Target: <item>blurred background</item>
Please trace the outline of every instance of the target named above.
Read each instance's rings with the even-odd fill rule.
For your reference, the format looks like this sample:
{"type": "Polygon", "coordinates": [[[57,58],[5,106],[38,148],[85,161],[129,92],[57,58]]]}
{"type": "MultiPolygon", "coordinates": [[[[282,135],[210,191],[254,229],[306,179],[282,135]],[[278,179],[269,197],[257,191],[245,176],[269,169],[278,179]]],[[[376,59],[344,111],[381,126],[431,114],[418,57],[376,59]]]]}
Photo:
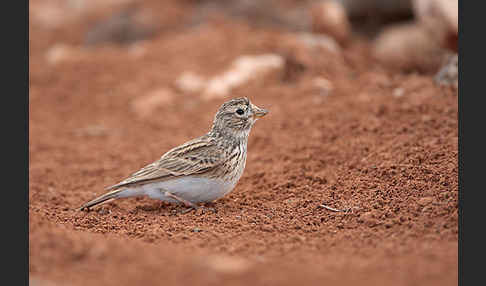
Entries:
{"type": "MultiPolygon", "coordinates": [[[[266,0],[262,1],[240,0],[219,1],[189,0],[174,1],[122,0],[89,1],[83,0],[50,0],[40,1],[32,0],[30,4],[30,53],[33,60],[41,60],[50,65],[58,65],[65,61],[75,61],[94,53],[112,52],[125,53],[127,57],[137,58],[141,62],[154,56],[157,45],[165,45],[164,40],[169,37],[175,37],[174,46],[184,34],[190,42],[191,34],[206,38],[211,43],[211,37],[223,37],[228,33],[214,28],[224,28],[227,22],[227,30],[235,29],[232,25],[246,26],[249,34],[260,29],[279,31],[275,34],[286,34],[285,40],[292,43],[281,43],[281,50],[313,48],[317,47],[336,52],[364,39],[370,43],[369,51],[373,58],[389,67],[397,68],[407,72],[413,71],[437,73],[451,55],[457,53],[458,11],[457,0],[346,0],[280,1],[266,0]],[[290,44],[299,46],[290,48],[290,44]]],[[[194,53],[181,43],[178,52],[185,57],[192,57],[194,53]]],[[[219,55],[215,49],[215,66],[224,55],[219,55]]],[[[261,45],[271,45],[272,40],[262,40],[261,45]]],[[[188,77],[180,77],[183,83],[188,77]]]]}
{"type": "Polygon", "coordinates": [[[162,0],[29,0],[29,270],[31,285],[249,285],[294,285],[298,283],[352,285],[457,285],[458,191],[457,166],[458,0],[162,0]],[[208,131],[218,107],[227,99],[244,95],[258,106],[271,110],[268,116],[256,123],[250,136],[246,171],[233,192],[214,203],[215,213],[179,214],[181,207],[140,198],[111,202],[91,212],[75,212],[75,208],[141,167],[157,159],[169,149],[208,131]],[[321,205],[353,211],[332,213],[321,205]]]}

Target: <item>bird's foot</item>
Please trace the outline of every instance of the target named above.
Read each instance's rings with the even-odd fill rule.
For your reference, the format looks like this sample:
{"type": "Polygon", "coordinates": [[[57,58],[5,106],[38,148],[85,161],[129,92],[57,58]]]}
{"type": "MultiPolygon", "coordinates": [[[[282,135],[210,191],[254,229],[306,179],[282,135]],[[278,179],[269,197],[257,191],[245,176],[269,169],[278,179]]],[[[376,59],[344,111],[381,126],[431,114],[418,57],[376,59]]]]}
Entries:
{"type": "Polygon", "coordinates": [[[165,192],[165,196],[169,197],[183,204],[188,208],[181,212],[183,214],[187,213],[193,210],[197,211],[199,209],[204,208],[198,205],[180,197],[173,194],[169,192],[165,192]]]}

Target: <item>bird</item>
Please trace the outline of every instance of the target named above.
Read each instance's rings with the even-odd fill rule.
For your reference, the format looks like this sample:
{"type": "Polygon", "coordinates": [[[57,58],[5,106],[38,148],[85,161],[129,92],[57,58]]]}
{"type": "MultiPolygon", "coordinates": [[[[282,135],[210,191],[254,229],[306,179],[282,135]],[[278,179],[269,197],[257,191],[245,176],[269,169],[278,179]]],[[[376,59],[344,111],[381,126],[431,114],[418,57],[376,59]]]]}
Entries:
{"type": "Polygon", "coordinates": [[[157,160],[135,172],[122,181],[105,189],[106,193],[83,204],[78,210],[87,210],[99,204],[121,198],[144,196],[172,203],[182,204],[188,207],[184,212],[199,209],[198,203],[211,202],[224,196],[233,190],[243,173],[246,163],[248,138],[251,130],[256,121],[270,112],[255,105],[246,97],[239,97],[227,101],[222,104],[215,115],[211,129],[205,134],[171,149],[164,154],[157,160]]]}

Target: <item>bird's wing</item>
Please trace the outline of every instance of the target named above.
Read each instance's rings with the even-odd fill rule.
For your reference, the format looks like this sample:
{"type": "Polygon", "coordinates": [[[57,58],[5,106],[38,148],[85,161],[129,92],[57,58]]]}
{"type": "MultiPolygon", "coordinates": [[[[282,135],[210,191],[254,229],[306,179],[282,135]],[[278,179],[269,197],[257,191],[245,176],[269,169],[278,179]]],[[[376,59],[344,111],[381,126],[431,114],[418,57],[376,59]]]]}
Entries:
{"type": "Polygon", "coordinates": [[[212,139],[206,136],[203,136],[187,142],[170,150],[162,156],[159,160],[144,167],[131,175],[126,179],[115,185],[108,187],[107,190],[112,190],[125,187],[148,183],[149,182],[162,181],[176,177],[203,173],[219,165],[224,162],[224,151],[217,146],[212,139]]]}

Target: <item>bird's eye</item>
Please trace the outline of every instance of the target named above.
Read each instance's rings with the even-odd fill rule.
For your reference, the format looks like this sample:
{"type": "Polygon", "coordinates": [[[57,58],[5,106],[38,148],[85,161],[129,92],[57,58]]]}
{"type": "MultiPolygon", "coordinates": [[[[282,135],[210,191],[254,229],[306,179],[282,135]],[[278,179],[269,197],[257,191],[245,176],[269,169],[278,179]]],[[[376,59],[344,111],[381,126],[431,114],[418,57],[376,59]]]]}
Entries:
{"type": "Polygon", "coordinates": [[[237,109],[236,112],[237,114],[242,115],[244,114],[244,111],[241,109],[237,109]]]}

